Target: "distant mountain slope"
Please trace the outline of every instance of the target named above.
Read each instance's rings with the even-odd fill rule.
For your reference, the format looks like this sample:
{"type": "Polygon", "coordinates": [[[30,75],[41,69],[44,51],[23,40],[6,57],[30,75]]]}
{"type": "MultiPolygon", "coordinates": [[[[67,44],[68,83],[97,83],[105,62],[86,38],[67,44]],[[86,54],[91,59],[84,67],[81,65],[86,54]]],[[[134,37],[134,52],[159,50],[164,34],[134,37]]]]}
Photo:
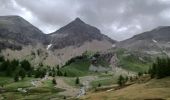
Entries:
{"type": "MultiPolygon", "coordinates": [[[[19,46],[24,45],[28,45],[28,44],[32,45],[36,45],[36,43],[48,44],[46,43],[48,43],[48,39],[49,39],[47,35],[43,34],[43,32],[42,32],[37,28],[25,20],[21,17],[17,16],[0,16],[0,47],[6,48],[3,46],[6,46],[7,48],[14,47],[14,45],[18,45],[19,46]]],[[[14,49],[16,48],[11,48],[14,49]]]]}
{"type": "Polygon", "coordinates": [[[89,25],[84,22],[79,18],[76,18],[76,19],[67,25],[61,28],[55,32],[50,34],[51,37],[52,35],[52,39],[53,49],[63,48],[67,46],[80,46],[84,44],[86,42],[90,42],[94,40],[101,41],[105,40],[111,43],[111,44],[116,42],[105,35],[101,34],[100,30],[95,27],[89,25]]]}
{"type": "Polygon", "coordinates": [[[131,38],[120,42],[115,45],[119,48],[125,48],[130,50],[147,51],[152,51],[152,53],[161,52],[169,52],[170,50],[170,26],[162,26],[164,27],[159,27],[150,31],[146,32],[136,35],[135,36],[131,38]]]}

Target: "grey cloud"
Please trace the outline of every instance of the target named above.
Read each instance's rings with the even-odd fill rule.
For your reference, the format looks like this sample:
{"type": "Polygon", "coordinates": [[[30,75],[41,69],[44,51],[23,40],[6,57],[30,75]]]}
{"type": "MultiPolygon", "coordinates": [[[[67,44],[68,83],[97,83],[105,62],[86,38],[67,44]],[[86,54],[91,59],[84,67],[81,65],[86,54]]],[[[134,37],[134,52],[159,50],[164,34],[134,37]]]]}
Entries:
{"type": "Polygon", "coordinates": [[[45,32],[52,32],[73,20],[74,18],[79,17],[87,23],[88,23],[97,27],[102,31],[102,33],[107,35],[114,39],[119,40],[127,39],[128,38],[134,35],[154,28],[159,26],[170,25],[170,0],[1,0],[0,3],[0,9],[1,15],[5,15],[14,14],[21,15],[33,24],[38,27],[45,32]]]}

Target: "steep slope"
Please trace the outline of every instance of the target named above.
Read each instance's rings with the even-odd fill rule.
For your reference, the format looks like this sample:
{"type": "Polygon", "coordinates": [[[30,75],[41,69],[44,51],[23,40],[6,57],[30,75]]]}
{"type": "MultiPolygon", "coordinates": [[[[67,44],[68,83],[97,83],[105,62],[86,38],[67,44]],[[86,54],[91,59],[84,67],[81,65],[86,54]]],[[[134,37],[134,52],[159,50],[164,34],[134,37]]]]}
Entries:
{"type": "Polygon", "coordinates": [[[53,46],[51,47],[54,49],[63,48],[67,46],[77,46],[77,47],[82,45],[86,42],[92,42],[94,40],[101,41],[105,41],[103,40],[107,41],[112,44],[113,43],[115,43],[115,41],[102,34],[101,34],[100,30],[83,22],[80,18],[76,18],[76,19],[67,25],[61,28],[55,32],[49,35],[53,37],[52,42],[53,46]]]}
{"type": "Polygon", "coordinates": [[[150,31],[142,33],[124,41],[122,41],[116,44],[116,47],[121,48],[123,48],[131,50],[144,51],[151,54],[156,54],[161,52],[162,53],[166,53],[167,55],[170,50],[170,26],[162,26],[164,27],[159,27],[150,31]]]}
{"type": "Polygon", "coordinates": [[[18,16],[0,16],[0,45],[1,49],[8,48],[15,49],[19,49],[16,47],[20,47],[21,49],[21,46],[26,45],[36,45],[38,43],[47,44],[48,42],[49,37],[41,32],[40,30],[22,18],[18,16]]]}

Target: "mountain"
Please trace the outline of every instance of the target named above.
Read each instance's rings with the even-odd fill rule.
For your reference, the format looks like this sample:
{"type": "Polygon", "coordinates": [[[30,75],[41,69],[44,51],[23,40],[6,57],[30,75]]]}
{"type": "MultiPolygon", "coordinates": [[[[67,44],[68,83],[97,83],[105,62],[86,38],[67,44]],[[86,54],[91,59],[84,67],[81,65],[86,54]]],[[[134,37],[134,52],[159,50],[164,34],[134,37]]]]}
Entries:
{"type": "Polygon", "coordinates": [[[30,45],[36,45],[38,43],[47,44],[48,42],[49,36],[44,34],[37,28],[22,18],[23,17],[17,16],[0,16],[0,47],[3,48],[20,49],[23,47],[21,46],[30,45]]]}
{"type": "Polygon", "coordinates": [[[101,34],[100,30],[83,22],[80,18],[77,18],[73,21],[67,25],[61,28],[55,32],[50,34],[45,34],[42,32],[37,28],[27,21],[22,18],[23,17],[15,16],[1,16],[0,19],[0,49],[2,50],[1,54],[5,56],[6,58],[11,59],[29,59],[34,65],[40,63],[42,63],[48,65],[54,65],[58,64],[63,65],[65,62],[73,57],[78,56],[87,51],[97,52],[98,51],[104,51],[108,49],[112,48],[112,46],[116,41],[113,40],[106,36],[102,34],[101,34]]]}
{"type": "Polygon", "coordinates": [[[63,48],[67,46],[80,46],[84,44],[86,42],[91,42],[95,40],[99,41],[103,41],[104,40],[112,44],[116,42],[116,41],[113,40],[106,36],[102,34],[101,34],[100,30],[95,27],[92,26],[87,24],[80,19],[81,18],[76,18],[76,19],[67,25],[61,28],[55,32],[50,34],[51,37],[52,35],[52,40],[51,44],[53,44],[53,47],[51,48],[56,49],[63,48]]]}
{"type": "Polygon", "coordinates": [[[116,44],[116,47],[121,48],[123,48],[131,50],[144,51],[151,54],[156,54],[161,52],[166,53],[170,52],[170,26],[161,26],[163,27],[159,27],[150,31],[145,32],[134,36],[131,38],[120,42],[116,44]]]}

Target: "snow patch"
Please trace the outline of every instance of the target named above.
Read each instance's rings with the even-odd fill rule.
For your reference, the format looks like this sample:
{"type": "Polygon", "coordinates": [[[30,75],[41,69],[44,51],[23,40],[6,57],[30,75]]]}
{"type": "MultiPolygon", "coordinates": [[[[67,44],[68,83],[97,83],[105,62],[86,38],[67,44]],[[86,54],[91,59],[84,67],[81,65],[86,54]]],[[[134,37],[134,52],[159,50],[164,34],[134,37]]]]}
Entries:
{"type": "Polygon", "coordinates": [[[49,49],[52,45],[53,44],[49,44],[46,49],[49,50],[49,49]]]}
{"type": "Polygon", "coordinates": [[[154,43],[158,43],[156,40],[152,39],[152,40],[154,43]]]}
{"type": "Polygon", "coordinates": [[[115,45],[114,43],[112,46],[113,48],[117,46],[115,45]]]}

